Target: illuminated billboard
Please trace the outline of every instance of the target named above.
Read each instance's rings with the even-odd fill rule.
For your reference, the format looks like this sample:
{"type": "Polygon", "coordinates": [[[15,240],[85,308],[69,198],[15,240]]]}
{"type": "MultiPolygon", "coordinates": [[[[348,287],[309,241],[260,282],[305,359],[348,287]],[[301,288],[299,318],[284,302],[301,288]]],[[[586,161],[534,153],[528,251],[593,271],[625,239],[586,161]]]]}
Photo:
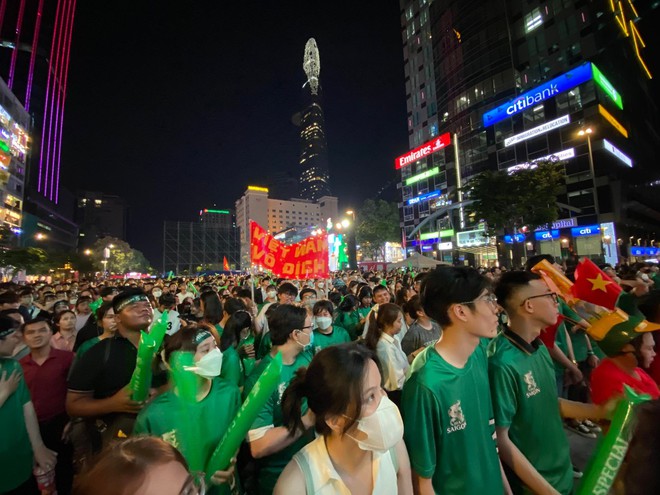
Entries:
{"type": "Polygon", "coordinates": [[[449,133],[446,133],[433,139],[410,151],[405,154],[400,156],[395,159],[395,168],[399,169],[440,150],[451,144],[451,137],[449,133]]]}

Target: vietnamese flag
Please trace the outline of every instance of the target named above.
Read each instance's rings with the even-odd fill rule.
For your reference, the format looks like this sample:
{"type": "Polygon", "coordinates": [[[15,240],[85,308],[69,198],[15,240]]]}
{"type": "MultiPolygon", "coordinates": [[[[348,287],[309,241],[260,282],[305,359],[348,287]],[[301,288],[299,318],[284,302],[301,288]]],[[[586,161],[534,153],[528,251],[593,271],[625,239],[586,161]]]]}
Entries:
{"type": "Polygon", "coordinates": [[[228,271],[230,270],[230,267],[227,259],[226,256],[223,256],[223,270],[228,271]]]}
{"type": "Polygon", "coordinates": [[[564,316],[558,313],[557,321],[552,325],[544,329],[539,336],[539,339],[545,344],[546,348],[550,349],[554,348],[556,335],[558,329],[564,321],[564,316]]]}
{"type": "Polygon", "coordinates": [[[594,304],[599,305],[611,310],[615,308],[620,295],[624,290],[607,275],[601,270],[589,258],[583,258],[577,266],[575,272],[575,282],[571,289],[572,292],[575,297],[594,304]]]}

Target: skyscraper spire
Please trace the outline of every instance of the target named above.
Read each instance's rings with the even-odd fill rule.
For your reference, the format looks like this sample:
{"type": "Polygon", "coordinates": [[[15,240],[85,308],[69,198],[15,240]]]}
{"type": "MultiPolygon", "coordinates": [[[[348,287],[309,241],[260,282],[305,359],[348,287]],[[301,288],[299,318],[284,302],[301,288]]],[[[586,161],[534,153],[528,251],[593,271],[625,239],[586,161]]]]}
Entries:
{"type": "Polygon", "coordinates": [[[317,201],[322,196],[330,195],[328,163],[323,111],[321,104],[320,67],[320,58],[318,48],[314,38],[310,38],[305,45],[303,69],[307,76],[307,80],[303,86],[304,105],[301,114],[301,148],[300,163],[302,170],[300,178],[300,198],[317,201]]]}

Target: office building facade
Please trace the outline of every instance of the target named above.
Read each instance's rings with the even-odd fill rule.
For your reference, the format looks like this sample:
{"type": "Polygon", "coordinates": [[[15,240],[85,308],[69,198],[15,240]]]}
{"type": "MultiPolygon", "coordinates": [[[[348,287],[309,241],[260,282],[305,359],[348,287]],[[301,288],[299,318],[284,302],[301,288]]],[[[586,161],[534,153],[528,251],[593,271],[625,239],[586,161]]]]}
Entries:
{"type": "Polygon", "coordinates": [[[79,226],[79,248],[88,248],[97,240],[108,236],[126,240],[126,235],[128,215],[128,210],[124,199],[118,196],[92,191],[82,191],[77,194],[76,221],[79,226]]]}
{"type": "Polygon", "coordinates": [[[410,150],[396,159],[395,166],[401,170],[401,222],[409,250],[433,251],[438,258],[484,265],[511,261],[503,258],[502,243],[524,243],[524,254],[586,255],[616,263],[619,254],[630,255],[630,237],[651,242],[660,214],[652,192],[654,176],[652,152],[660,143],[654,128],[658,106],[648,89],[650,70],[635,39],[644,41],[637,25],[642,15],[629,0],[613,10],[609,2],[547,2],[541,6],[519,1],[503,1],[497,10],[485,1],[401,1],[401,12],[409,117],[410,150]],[[513,173],[543,159],[559,160],[564,170],[564,189],[557,199],[560,221],[546,229],[495,239],[486,237],[481,219],[471,218],[457,204],[461,197],[457,191],[484,170],[501,170],[513,173]],[[426,80],[414,77],[428,69],[428,50],[432,50],[436,106],[431,113],[426,80]]]}

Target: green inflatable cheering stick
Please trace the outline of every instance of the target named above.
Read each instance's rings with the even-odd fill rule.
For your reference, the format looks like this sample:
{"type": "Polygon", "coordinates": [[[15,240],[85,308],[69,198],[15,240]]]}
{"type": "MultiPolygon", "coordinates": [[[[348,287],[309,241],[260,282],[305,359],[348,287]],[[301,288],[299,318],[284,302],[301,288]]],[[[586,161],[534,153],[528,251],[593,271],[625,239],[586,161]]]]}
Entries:
{"type": "Polygon", "coordinates": [[[282,354],[278,352],[271,362],[265,369],[246,398],[233,421],[209,460],[206,471],[208,480],[217,470],[227,470],[240,445],[260,411],[278,386],[282,369],[282,354]]]}

